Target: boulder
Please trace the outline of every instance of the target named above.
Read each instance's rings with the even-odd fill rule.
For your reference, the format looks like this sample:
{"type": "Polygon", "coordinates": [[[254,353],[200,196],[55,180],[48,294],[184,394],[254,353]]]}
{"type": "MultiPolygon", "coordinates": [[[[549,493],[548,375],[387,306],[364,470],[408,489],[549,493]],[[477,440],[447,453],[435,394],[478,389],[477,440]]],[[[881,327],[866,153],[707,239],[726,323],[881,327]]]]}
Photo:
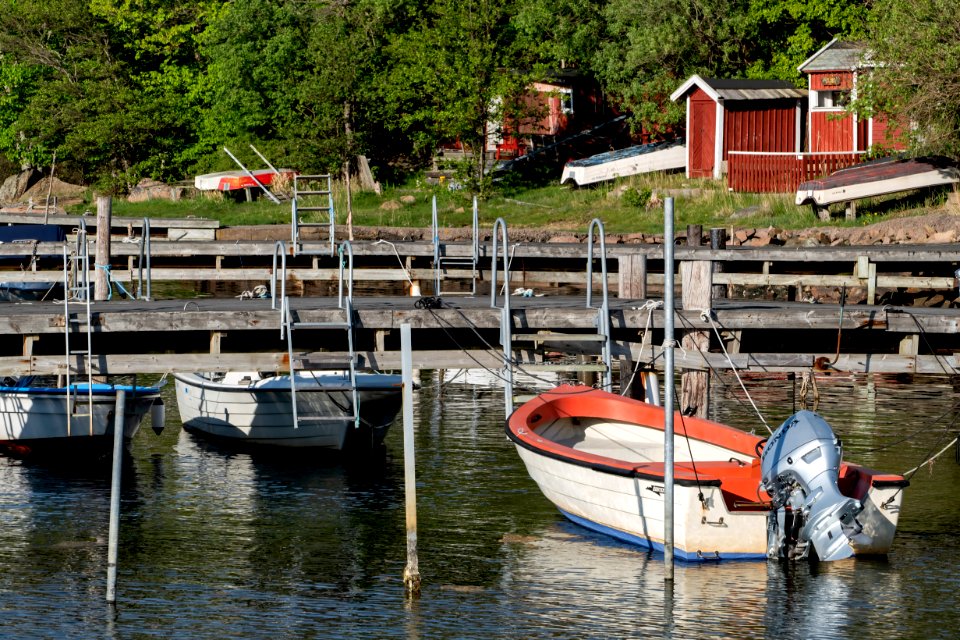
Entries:
{"type": "Polygon", "coordinates": [[[174,201],[179,201],[183,197],[185,190],[183,187],[178,187],[170,186],[158,181],[147,178],[145,178],[132,188],[127,198],[128,202],[143,202],[160,199],[174,201]]]}
{"type": "Polygon", "coordinates": [[[40,173],[33,169],[28,169],[5,179],[0,189],[0,203],[10,203],[19,201],[25,192],[33,186],[40,177],[40,173]]]}

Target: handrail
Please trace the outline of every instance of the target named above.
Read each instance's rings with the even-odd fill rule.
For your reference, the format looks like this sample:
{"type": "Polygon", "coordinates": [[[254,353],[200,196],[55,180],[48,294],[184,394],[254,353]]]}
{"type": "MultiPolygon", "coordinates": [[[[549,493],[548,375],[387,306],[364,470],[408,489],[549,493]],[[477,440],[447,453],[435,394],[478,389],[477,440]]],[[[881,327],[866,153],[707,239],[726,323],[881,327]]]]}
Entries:
{"type": "Polygon", "coordinates": [[[475,195],[472,202],[472,257],[475,267],[479,257],[479,222],[478,201],[475,195]]]}
{"type": "Polygon", "coordinates": [[[277,256],[280,255],[281,259],[281,295],[280,314],[281,318],[280,325],[280,340],[284,339],[287,321],[287,300],[285,291],[286,289],[286,249],[283,241],[277,241],[274,246],[274,250],[272,264],[271,287],[271,309],[276,311],[277,271],[277,256]]]}
{"type": "Polygon", "coordinates": [[[602,256],[601,262],[602,274],[603,307],[608,307],[607,267],[606,260],[605,232],[602,222],[595,217],[590,224],[588,232],[588,251],[586,308],[592,308],[592,289],[594,233],[594,228],[599,228],[599,237],[602,256]]]}
{"type": "Polygon", "coordinates": [[[598,331],[605,337],[603,357],[606,367],[604,378],[604,388],[608,391],[612,390],[612,369],[611,356],[612,350],[610,326],[608,279],[606,256],[605,233],[603,224],[597,217],[590,222],[588,234],[587,283],[586,308],[592,308],[594,230],[598,230],[600,243],[602,278],[601,282],[602,294],[602,302],[597,319],[598,331]]]}
{"type": "Polygon", "coordinates": [[[505,298],[505,308],[509,309],[510,303],[509,279],[508,238],[507,226],[503,218],[497,218],[494,224],[493,231],[491,271],[491,295],[490,304],[491,308],[498,308],[496,304],[497,288],[497,270],[498,236],[497,231],[498,227],[502,229],[503,243],[503,259],[505,298]]]}
{"type": "Polygon", "coordinates": [[[354,260],[351,241],[345,240],[340,244],[339,251],[340,262],[339,267],[338,308],[344,308],[343,301],[343,281],[344,267],[343,254],[345,249],[348,256],[348,301],[352,306],[353,298],[353,282],[354,260]]]}
{"type": "Polygon", "coordinates": [[[271,282],[271,309],[276,310],[277,272],[277,256],[281,255],[281,268],[283,276],[281,280],[281,302],[285,297],[286,269],[286,249],[283,241],[276,241],[273,254],[271,282]]]}
{"type": "Polygon", "coordinates": [[[150,223],[148,218],[144,217],[142,224],[142,242],[140,243],[138,261],[138,279],[137,294],[140,299],[150,300],[152,295],[151,286],[152,279],[151,268],[151,256],[150,223]],[[143,296],[143,282],[144,262],[146,262],[147,281],[146,288],[146,297],[143,296]]]}
{"type": "Polygon", "coordinates": [[[441,270],[439,265],[440,259],[439,227],[436,195],[433,195],[431,203],[431,235],[433,247],[434,283],[434,295],[438,297],[441,295],[441,270]]]}
{"type": "MultiPolygon", "coordinates": [[[[466,264],[468,257],[457,257],[453,258],[441,255],[441,245],[439,235],[439,225],[436,195],[432,197],[432,205],[431,235],[433,248],[434,284],[434,295],[439,296],[443,293],[441,289],[443,263],[456,264],[462,266],[466,264]]],[[[479,257],[479,224],[478,201],[475,195],[472,202],[472,234],[470,247],[471,253],[469,258],[471,270],[471,295],[476,295],[476,281],[477,265],[479,257]]]]}
{"type": "Polygon", "coordinates": [[[509,270],[508,247],[509,247],[507,227],[503,218],[497,218],[494,224],[492,249],[491,308],[496,308],[497,277],[498,229],[500,229],[503,237],[504,298],[504,305],[501,309],[501,343],[503,347],[503,351],[505,382],[505,413],[508,418],[513,412],[513,378],[512,355],[512,317],[510,307],[509,270]]]}

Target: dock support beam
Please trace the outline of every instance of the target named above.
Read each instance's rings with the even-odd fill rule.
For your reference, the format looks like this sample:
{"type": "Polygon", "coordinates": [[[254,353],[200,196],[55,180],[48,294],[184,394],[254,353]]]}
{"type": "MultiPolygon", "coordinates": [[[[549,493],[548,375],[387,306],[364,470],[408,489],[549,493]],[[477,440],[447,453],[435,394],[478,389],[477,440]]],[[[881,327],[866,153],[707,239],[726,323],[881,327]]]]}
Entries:
{"type": "Polygon", "coordinates": [[[120,496],[125,415],[125,390],[117,389],[116,394],[111,490],[108,543],[108,563],[106,597],[106,601],[111,604],[116,604],[116,586],[119,526],[120,496]]]}
{"type": "Polygon", "coordinates": [[[400,326],[401,333],[403,404],[402,409],[403,427],[405,504],[406,512],[406,535],[407,561],[403,574],[403,579],[407,594],[414,597],[420,594],[421,580],[418,565],[417,537],[416,488],[415,457],[413,425],[413,376],[411,326],[408,322],[400,326]]]}

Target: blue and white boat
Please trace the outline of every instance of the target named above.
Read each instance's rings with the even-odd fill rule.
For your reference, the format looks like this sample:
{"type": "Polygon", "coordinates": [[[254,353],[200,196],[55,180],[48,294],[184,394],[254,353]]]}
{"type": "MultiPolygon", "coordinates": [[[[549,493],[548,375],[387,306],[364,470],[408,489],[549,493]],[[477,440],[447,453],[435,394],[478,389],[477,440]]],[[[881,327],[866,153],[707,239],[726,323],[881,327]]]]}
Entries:
{"type": "Polygon", "coordinates": [[[101,448],[108,452],[113,444],[118,391],[125,391],[123,437],[128,440],[136,434],[145,416],[150,413],[155,431],[163,428],[163,405],[159,387],[123,384],[85,383],[58,386],[47,377],[28,376],[18,378],[6,378],[0,381],[0,451],[17,456],[57,451],[72,452],[82,448],[101,448]]]}

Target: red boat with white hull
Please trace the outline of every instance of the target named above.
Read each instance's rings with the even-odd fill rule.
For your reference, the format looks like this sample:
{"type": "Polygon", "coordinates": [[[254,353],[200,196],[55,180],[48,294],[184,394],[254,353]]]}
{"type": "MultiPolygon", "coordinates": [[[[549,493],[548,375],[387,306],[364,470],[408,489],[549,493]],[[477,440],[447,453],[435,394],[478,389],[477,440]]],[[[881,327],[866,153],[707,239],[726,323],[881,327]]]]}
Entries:
{"type": "MultiPolygon", "coordinates": [[[[663,461],[665,409],[586,386],[561,386],[522,405],[508,418],[506,430],[533,480],[563,514],[578,524],[635,544],[662,551],[664,540],[664,465],[663,461]]],[[[674,557],[690,561],[724,559],[764,559],[771,553],[768,531],[769,497],[761,488],[760,437],[711,421],[679,415],[675,415],[674,557]]],[[[857,465],[841,463],[837,483],[842,493],[863,503],[858,518],[864,533],[850,544],[856,554],[887,554],[895,533],[905,480],[902,476],[878,473],[857,465]]]]}
{"type": "Polygon", "coordinates": [[[221,191],[234,191],[239,189],[250,188],[269,187],[280,176],[287,176],[291,181],[296,172],[288,169],[260,169],[247,172],[237,170],[220,172],[195,176],[195,188],[199,190],[208,191],[216,190],[221,191]]]}

